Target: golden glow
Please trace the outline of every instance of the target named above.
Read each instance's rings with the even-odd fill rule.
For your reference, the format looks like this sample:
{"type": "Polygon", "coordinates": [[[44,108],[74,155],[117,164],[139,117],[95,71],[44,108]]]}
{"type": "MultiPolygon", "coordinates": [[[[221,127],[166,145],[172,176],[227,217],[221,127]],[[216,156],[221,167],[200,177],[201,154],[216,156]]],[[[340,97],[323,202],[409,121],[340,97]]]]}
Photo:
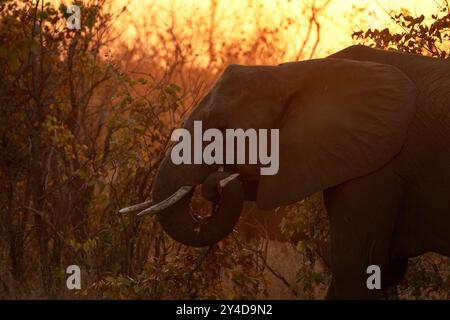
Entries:
{"type": "MultiPolygon", "coordinates": [[[[115,5],[120,6],[127,4],[128,12],[120,19],[116,25],[128,46],[132,48],[137,39],[152,44],[163,41],[156,31],[169,33],[169,30],[175,31],[179,37],[181,51],[189,45],[195,47],[195,54],[201,58],[207,54],[209,50],[221,50],[223,43],[232,40],[245,46],[246,35],[255,34],[257,27],[261,30],[267,28],[278,33],[278,41],[282,38],[285,57],[274,57],[274,61],[295,59],[308,33],[308,20],[311,16],[310,7],[314,2],[319,8],[327,0],[278,0],[270,1],[234,0],[115,0],[115,5]],[[221,45],[215,43],[212,47],[208,43],[208,37],[214,37],[221,45]],[[211,3],[217,3],[216,9],[212,15],[211,3]]],[[[429,0],[331,0],[326,8],[316,16],[320,26],[320,41],[312,57],[321,57],[354,43],[351,37],[352,31],[370,28],[382,28],[392,26],[388,13],[392,10],[399,11],[404,8],[411,12],[428,16],[436,11],[436,1],[429,0]]],[[[317,37],[317,31],[314,25],[310,37],[306,41],[304,58],[308,58],[307,52],[311,52],[317,37]]],[[[274,41],[275,34],[267,41],[274,41]]]]}

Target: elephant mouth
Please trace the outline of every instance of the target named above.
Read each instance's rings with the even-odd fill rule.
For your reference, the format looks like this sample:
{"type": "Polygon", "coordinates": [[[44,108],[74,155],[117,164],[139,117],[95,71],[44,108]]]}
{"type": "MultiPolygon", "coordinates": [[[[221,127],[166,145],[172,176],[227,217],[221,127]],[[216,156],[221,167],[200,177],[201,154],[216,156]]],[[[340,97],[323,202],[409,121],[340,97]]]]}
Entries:
{"type": "Polygon", "coordinates": [[[211,203],[209,213],[204,214],[202,210],[195,209],[195,204],[193,200],[193,195],[197,186],[182,186],[176,191],[161,201],[155,203],[148,201],[120,210],[121,213],[127,213],[135,211],[141,211],[137,214],[141,216],[150,214],[155,215],[157,219],[167,234],[177,241],[190,246],[200,247],[211,245],[218,242],[227,236],[232,232],[240,217],[244,201],[247,197],[247,192],[245,187],[246,183],[239,173],[231,173],[227,172],[222,169],[209,174],[201,184],[202,197],[211,203]]]}

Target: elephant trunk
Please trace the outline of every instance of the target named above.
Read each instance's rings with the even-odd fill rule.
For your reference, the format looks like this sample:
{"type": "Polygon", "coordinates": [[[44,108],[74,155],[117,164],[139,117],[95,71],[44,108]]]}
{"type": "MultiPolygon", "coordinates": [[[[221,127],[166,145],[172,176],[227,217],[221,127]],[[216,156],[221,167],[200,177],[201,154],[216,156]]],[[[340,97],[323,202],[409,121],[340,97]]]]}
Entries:
{"type": "MultiPolygon", "coordinates": [[[[157,218],[165,232],[175,240],[186,245],[197,247],[208,246],[218,242],[232,232],[234,227],[239,219],[242,209],[244,198],[244,193],[241,182],[236,179],[228,180],[227,184],[220,190],[220,194],[217,198],[211,215],[207,217],[199,219],[193,211],[190,206],[194,190],[193,188],[185,194],[177,201],[157,214],[157,218]]],[[[160,202],[171,197],[175,193],[182,187],[187,185],[191,186],[195,186],[200,184],[207,180],[211,181],[216,180],[215,186],[219,188],[219,182],[231,174],[224,172],[217,172],[217,166],[193,165],[173,165],[167,157],[161,165],[156,176],[152,192],[154,202],[160,202]]]]}

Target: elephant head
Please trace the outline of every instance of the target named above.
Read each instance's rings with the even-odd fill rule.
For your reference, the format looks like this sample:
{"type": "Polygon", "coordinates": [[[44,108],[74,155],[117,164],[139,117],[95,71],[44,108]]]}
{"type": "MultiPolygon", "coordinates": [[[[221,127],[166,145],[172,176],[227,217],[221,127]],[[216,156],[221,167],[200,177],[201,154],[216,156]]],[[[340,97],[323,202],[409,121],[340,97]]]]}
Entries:
{"type": "Polygon", "coordinates": [[[174,165],[168,153],[159,168],[153,184],[152,197],[162,211],[158,215],[158,219],[165,231],[176,240],[191,246],[203,246],[215,243],[230,233],[238,220],[248,185],[252,190],[257,204],[260,208],[269,209],[296,202],[314,193],[377,170],[393,158],[400,150],[406,137],[408,126],[413,116],[415,107],[415,89],[408,77],[395,67],[382,64],[341,59],[326,58],[306,61],[286,63],[278,66],[229,66],[186,121],[184,127],[192,132],[194,121],[200,120],[205,128],[280,129],[279,147],[279,171],[274,175],[259,175],[260,165],[226,165],[224,173],[219,171],[218,165],[194,164],[174,165]],[[197,220],[190,207],[192,188],[183,186],[195,186],[203,183],[211,192],[205,196],[217,204],[210,217],[202,220],[197,220]],[[229,183],[220,187],[220,182],[232,173],[240,173],[239,179],[227,179],[229,183]]]}

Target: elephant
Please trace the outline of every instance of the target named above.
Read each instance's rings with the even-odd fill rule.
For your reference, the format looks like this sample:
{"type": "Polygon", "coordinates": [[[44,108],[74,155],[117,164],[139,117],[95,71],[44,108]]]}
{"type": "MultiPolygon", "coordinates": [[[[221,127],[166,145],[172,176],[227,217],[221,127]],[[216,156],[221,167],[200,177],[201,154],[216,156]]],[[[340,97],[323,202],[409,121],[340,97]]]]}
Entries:
{"type": "Polygon", "coordinates": [[[211,164],[174,164],[168,154],[161,162],[153,182],[151,212],[158,212],[156,216],[163,229],[174,239],[189,246],[207,246],[218,242],[232,232],[239,218],[244,201],[255,201],[258,207],[267,210],[298,202],[315,193],[322,192],[330,223],[330,264],[332,280],[327,297],[335,299],[372,299],[380,297],[380,290],[367,287],[367,267],[374,264],[380,267],[383,286],[396,285],[405,275],[408,259],[431,251],[450,257],[450,63],[446,60],[359,45],[354,45],[325,58],[283,63],[271,66],[229,65],[211,89],[185,121],[184,128],[192,132],[194,121],[200,120],[205,128],[267,128],[279,128],[279,171],[273,175],[260,175],[260,165],[238,164],[227,165],[211,164]],[[203,185],[203,196],[215,204],[210,215],[199,220],[190,207],[194,186],[203,185]]]}

